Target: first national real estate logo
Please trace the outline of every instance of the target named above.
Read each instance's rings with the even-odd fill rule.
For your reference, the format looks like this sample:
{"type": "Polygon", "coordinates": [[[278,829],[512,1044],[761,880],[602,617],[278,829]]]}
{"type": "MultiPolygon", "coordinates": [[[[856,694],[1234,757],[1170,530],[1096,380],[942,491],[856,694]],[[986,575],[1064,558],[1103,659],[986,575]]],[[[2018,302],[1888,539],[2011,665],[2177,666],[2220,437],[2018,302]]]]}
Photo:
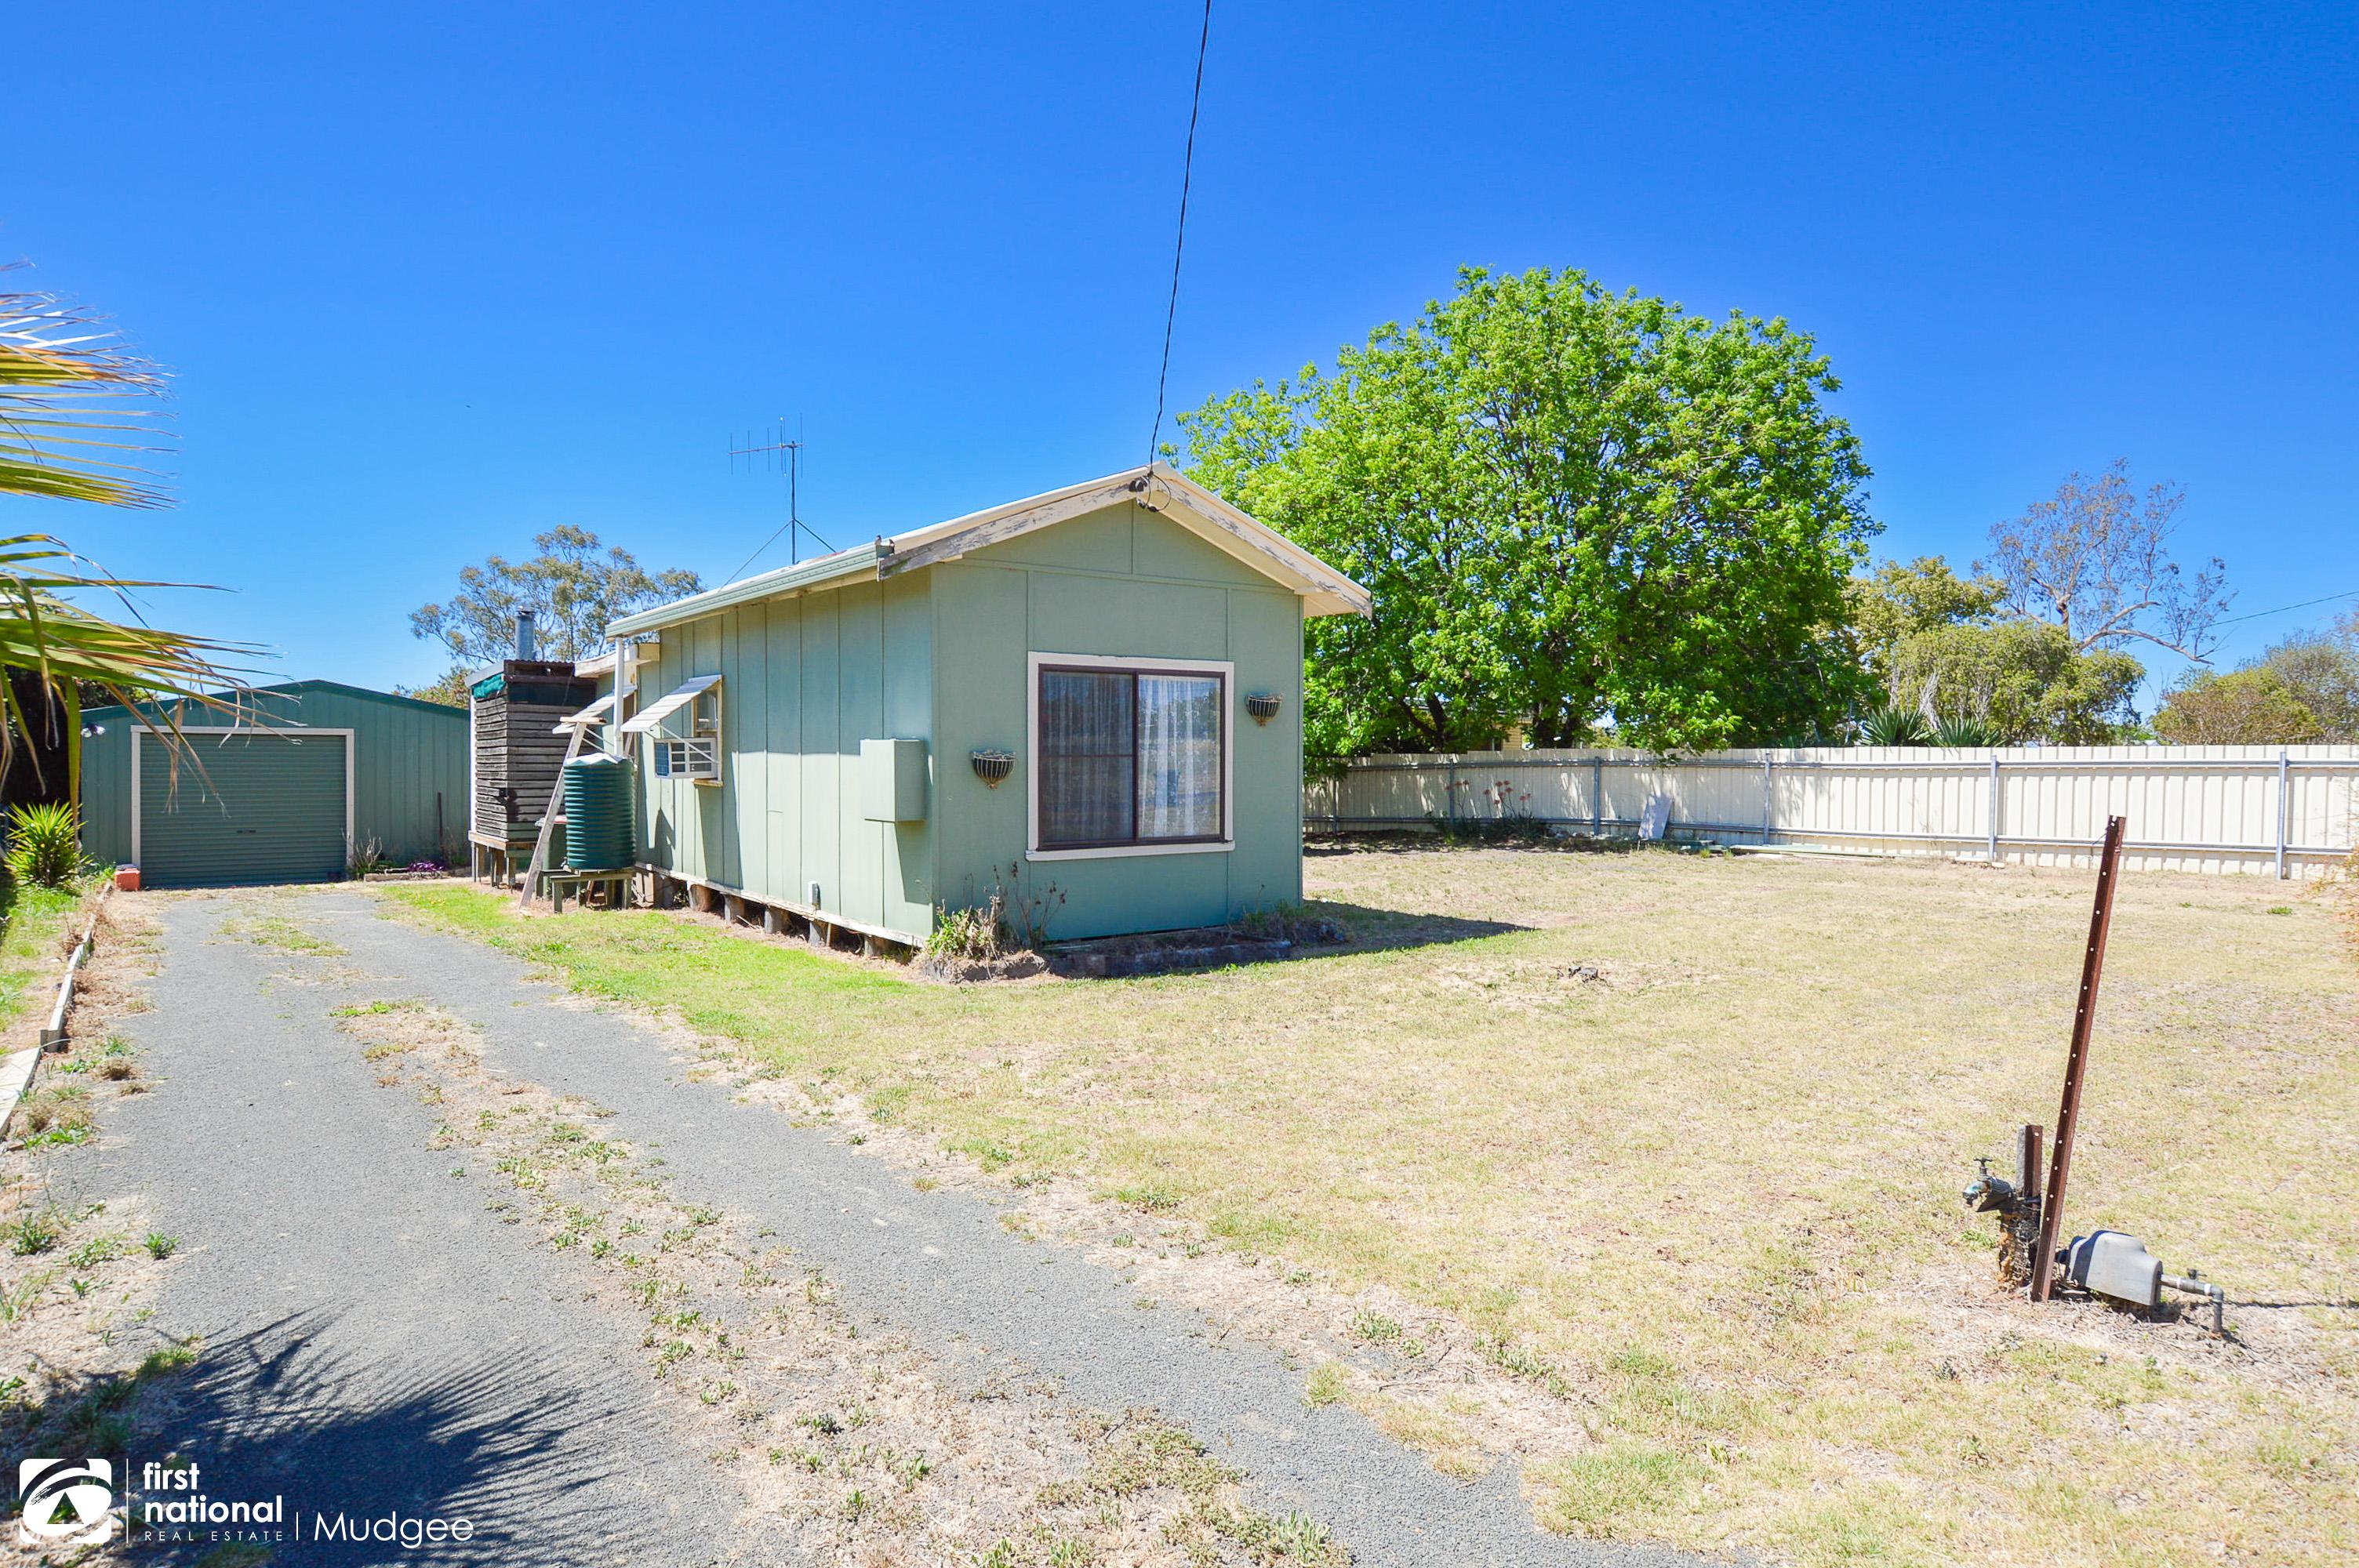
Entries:
{"type": "Polygon", "coordinates": [[[113,1462],[104,1458],[72,1461],[51,1458],[29,1458],[19,1464],[19,1541],[27,1546],[99,1544],[110,1539],[114,1529],[113,1462]]]}

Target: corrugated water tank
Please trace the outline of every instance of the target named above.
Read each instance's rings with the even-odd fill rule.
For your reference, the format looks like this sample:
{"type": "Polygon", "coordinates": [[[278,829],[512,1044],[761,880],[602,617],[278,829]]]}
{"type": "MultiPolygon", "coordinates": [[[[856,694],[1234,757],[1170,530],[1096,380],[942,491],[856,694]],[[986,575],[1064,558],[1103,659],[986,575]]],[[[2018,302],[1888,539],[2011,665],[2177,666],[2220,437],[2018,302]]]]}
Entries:
{"type": "Polygon", "coordinates": [[[626,867],[634,862],[631,764],[624,759],[602,754],[576,759],[563,766],[563,794],[567,870],[578,871],[611,871],[626,867]]]}

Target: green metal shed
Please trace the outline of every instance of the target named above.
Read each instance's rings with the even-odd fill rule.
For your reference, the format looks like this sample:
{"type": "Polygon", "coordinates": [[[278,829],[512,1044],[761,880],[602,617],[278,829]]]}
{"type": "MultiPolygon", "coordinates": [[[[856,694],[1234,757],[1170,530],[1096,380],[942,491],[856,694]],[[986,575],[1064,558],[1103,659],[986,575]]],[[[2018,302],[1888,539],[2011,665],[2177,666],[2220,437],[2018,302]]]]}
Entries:
{"type": "Polygon", "coordinates": [[[400,863],[430,859],[449,865],[462,850],[468,796],[468,722],[464,709],[321,680],[262,687],[239,697],[234,714],[182,704],[171,710],[190,745],[184,754],[158,737],[167,723],[162,709],[93,708],[83,715],[83,844],[101,864],[138,864],[145,885],[161,887],[256,884],[333,880],[344,875],[353,847],[374,845],[381,857],[400,863]]]}
{"type": "Polygon", "coordinates": [[[995,889],[1037,906],[1055,939],[1211,925],[1299,898],[1302,629],[1306,615],[1365,612],[1366,591],[1308,553],[1159,462],[898,535],[624,618],[610,630],[626,652],[619,736],[637,762],[639,857],[655,871],[788,915],[907,945],[922,942],[939,910],[982,905],[995,889]]]}

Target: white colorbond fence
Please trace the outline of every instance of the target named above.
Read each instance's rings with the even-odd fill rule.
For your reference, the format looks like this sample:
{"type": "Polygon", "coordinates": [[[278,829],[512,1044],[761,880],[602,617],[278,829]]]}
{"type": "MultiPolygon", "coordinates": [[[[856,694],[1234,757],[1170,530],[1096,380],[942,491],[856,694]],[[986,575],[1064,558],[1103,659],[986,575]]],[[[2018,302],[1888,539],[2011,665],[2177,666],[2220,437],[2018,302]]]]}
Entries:
{"type": "Polygon", "coordinates": [[[1650,798],[1668,797],[1670,838],[1872,852],[1982,858],[2036,865],[2091,864],[2109,815],[2128,817],[2125,861],[2136,869],[2305,877],[2323,872],[2350,853],[2359,801],[2359,745],[2161,746],[1977,749],[1827,748],[1730,751],[1669,760],[1626,749],[1378,756],[1353,761],[1339,778],[1313,778],[1305,784],[1305,828],[1311,833],[1427,827],[1435,820],[1527,816],[1562,832],[1631,835],[1650,798]]]}

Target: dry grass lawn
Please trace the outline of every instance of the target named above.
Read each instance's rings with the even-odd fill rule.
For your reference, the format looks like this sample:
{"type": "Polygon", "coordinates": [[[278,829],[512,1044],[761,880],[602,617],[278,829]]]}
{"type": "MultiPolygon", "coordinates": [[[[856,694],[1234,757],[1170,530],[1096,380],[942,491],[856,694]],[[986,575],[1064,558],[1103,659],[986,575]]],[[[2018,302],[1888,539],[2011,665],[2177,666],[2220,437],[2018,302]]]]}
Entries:
{"type": "Polygon", "coordinates": [[[668,915],[582,914],[523,922],[505,901],[457,887],[397,890],[417,910],[559,968],[584,992],[665,1011],[819,1094],[850,1087],[878,1119],[939,1136],[1006,1180],[1060,1172],[1248,1253],[1454,1318],[1548,1414],[1501,1419],[1477,1387],[1441,1404],[1387,1406],[1386,1429],[1463,1468],[1468,1444],[1520,1457],[1536,1515],[1552,1529],[1828,1563],[2341,1563],[2359,1548],[2359,972],[2336,899],[2259,880],[2132,874],[2121,892],[2067,1226],[2136,1231],[2175,1269],[2198,1265],[2230,1289],[2232,1342],[2085,1304],[2032,1309],[1988,1282],[1995,1231],[1958,1202],[1976,1153],[2006,1154],[2017,1122],[2051,1120],[2087,915],[2089,874],[1870,861],[1423,848],[1316,853],[1308,865],[1313,896],[1360,939],[1340,955],[1206,976],[946,988],[668,915]]]}

